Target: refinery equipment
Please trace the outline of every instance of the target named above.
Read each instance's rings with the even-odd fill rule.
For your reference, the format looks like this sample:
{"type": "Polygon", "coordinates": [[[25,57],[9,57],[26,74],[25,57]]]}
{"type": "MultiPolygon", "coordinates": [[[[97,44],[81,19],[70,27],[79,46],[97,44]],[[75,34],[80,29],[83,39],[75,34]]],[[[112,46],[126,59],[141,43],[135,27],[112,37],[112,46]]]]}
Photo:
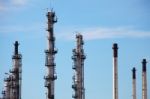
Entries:
{"type": "Polygon", "coordinates": [[[133,95],[133,99],[136,99],[136,69],[135,66],[132,70],[132,84],[133,88],[132,91],[133,95]]]}
{"type": "Polygon", "coordinates": [[[45,65],[47,68],[47,73],[45,77],[44,75],[45,82],[45,86],[47,89],[46,98],[49,99],[54,99],[54,90],[55,82],[54,82],[57,78],[55,70],[55,66],[56,66],[54,62],[55,56],[55,55],[57,52],[57,50],[55,48],[55,39],[53,31],[54,31],[53,28],[55,22],[56,24],[57,20],[57,19],[55,15],[55,12],[52,11],[47,13],[48,23],[48,30],[47,28],[48,34],[48,48],[49,49],[45,50],[46,58],[45,65]]]}
{"type": "Polygon", "coordinates": [[[22,75],[22,55],[18,53],[18,48],[19,44],[17,40],[14,45],[15,46],[14,49],[14,55],[12,57],[13,63],[13,67],[10,71],[10,73],[6,73],[7,75],[7,76],[4,80],[5,85],[4,86],[4,90],[2,92],[2,99],[21,99],[21,83],[22,77],[21,79],[22,75]]]}
{"type": "Polygon", "coordinates": [[[72,87],[74,90],[73,98],[76,99],[85,99],[85,95],[84,80],[84,61],[86,57],[85,57],[84,53],[83,44],[84,44],[82,35],[81,34],[77,34],[76,36],[77,42],[76,48],[74,49],[73,50],[73,54],[72,58],[74,62],[74,64],[72,68],[73,68],[74,72],[73,79],[73,83],[72,87]]]}
{"type": "Polygon", "coordinates": [[[113,48],[113,99],[118,99],[118,47],[117,43],[114,43],[113,46],[112,50],[113,48]]]}
{"type": "Polygon", "coordinates": [[[147,99],[147,80],[146,67],[146,63],[147,63],[146,59],[143,59],[142,64],[142,99],[147,99]]]}

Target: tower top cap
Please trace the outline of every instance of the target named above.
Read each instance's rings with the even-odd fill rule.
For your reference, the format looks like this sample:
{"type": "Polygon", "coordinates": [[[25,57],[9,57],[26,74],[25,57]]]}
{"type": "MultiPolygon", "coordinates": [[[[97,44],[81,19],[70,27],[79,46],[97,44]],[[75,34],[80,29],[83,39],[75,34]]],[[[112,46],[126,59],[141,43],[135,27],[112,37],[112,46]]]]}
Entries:
{"type": "Polygon", "coordinates": [[[76,36],[76,38],[82,38],[82,36],[79,32],[76,36]]]}
{"type": "Polygon", "coordinates": [[[146,59],[143,59],[142,63],[147,63],[146,59]]]}
{"type": "Polygon", "coordinates": [[[134,66],[132,70],[134,73],[136,70],[136,68],[134,66]]]}
{"type": "Polygon", "coordinates": [[[133,79],[136,79],[136,70],[135,66],[132,70],[133,74],[132,73],[133,79]]]}
{"type": "Polygon", "coordinates": [[[16,40],[14,45],[17,46],[19,45],[18,40],[17,42],[16,40]]]}
{"type": "Polygon", "coordinates": [[[146,59],[143,59],[142,64],[142,71],[145,72],[146,72],[146,63],[147,63],[146,59]]]}
{"type": "Polygon", "coordinates": [[[116,43],[114,43],[112,48],[114,49],[118,49],[118,44],[116,43]]]}
{"type": "Polygon", "coordinates": [[[19,44],[18,41],[15,41],[15,45],[14,43],[15,48],[14,51],[15,49],[14,54],[17,55],[18,53],[18,48],[19,44]]]}

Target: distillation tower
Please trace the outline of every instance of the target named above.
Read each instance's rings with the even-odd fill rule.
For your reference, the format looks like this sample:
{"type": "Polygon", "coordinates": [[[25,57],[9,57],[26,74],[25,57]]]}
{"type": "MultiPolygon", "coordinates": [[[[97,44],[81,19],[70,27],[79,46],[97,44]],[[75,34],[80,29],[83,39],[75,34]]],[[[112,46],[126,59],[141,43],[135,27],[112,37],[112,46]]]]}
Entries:
{"type": "Polygon", "coordinates": [[[135,66],[132,70],[132,84],[133,88],[132,91],[133,95],[133,99],[136,99],[136,69],[135,66]]]}
{"type": "Polygon", "coordinates": [[[146,63],[147,63],[146,59],[143,59],[142,64],[142,99],[147,99],[147,80],[146,67],[146,63]]]}
{"type": "Polygon", "coordinates": [[[14,45],[15,46],[14,49],[14,55],[12,57],[13,63],[13,67],[10,71],[10,73],[5,73],[9,76],[5,78],[4,81],[5,85],[4,86],[4,90],[2,91],[2,95],[3,95],[2,99],[21,99],[21,89],[22,73],[22,55],[18,53],[18,48],[19,44],[17,40],[14,45]]]}
{"type": "Polygon", "coordinates": [[[57,78],[55,70],[55,66],[56,66],[54,62],[55,55],[57,52],[57,50],[55,48],[55,39],[53,31],[54,22],[55,24],[57,21],[57,19],[55,15],[55,12],[51,11],[47,13],[48,23],[48,30],[47,28],[48,34],[48,48],[49,49],[45,50],[46,58],[45,66],[47,67],[47,72],[45,77],[44,75],[45,82],[45,86],[47,89],[46,98],[49,99],[54,99],[54,86],[55,82],[54,82],[57,78]]]}
{"type": "Polygon", "coordinates": [[[72,87],[74,90],[73,98],[76,99],[85,99],[85,95],[84,82],[84,61],[86,57],[85,57],[84,53],[83,44],[84,44],[82,35],[80,34],[78,34],[76,35],[77,43],[76,49],[73,49],[73,54],[72,58],[74,62],[73,68],[74,72],[73,79],[73,83],[72,87]]]}
{"type": "Polygon", "coordinates": [[[113,99],[118,99],[118,47],[117,43],[114,43],[113,46],[112,50],[113,48],[113,99]]]}

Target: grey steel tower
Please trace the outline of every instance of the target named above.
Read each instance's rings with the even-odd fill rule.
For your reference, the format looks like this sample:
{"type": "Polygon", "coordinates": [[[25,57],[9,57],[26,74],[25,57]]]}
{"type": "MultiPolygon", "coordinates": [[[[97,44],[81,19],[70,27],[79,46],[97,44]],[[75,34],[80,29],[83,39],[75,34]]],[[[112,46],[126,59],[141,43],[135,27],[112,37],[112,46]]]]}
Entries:
{"type": "Polygon", "coordinates": [[[133,94],[133,99],[136,99],[136,69],[135,66],[132,70],[132,82],[133,90],[132,88],[133,92],[132,90],[133,94]]]}
{"type": "Polygon", "coordinates": [[[14,45],[14,53],[12,57],[13,63],[13,67],[10,71],[10,73],[4,73],[8,75],[9,76],[5,77],[4,82],[4,90],[2,91],[2,95],[3,95],[2,99],[21,99],[21,87],[22,81],[21,83],[22,79],[22,56],[23,55],[19,54],[18,49],[19,44],[17,40],[14,45]]]}
{"type": "Polygon", "coordinates": [[[117,43],[114,43],[113,46],[112,50],[113,48],[113,99],[118,99],[118,47],[117,43]]]}
{"type": "Polygon", "coordinates": [[[13,64],[13,68],[14,69],[10,70],[11,75],[10,78],[12,81],[12,91],[11,95],[13,95],[9,98],[14,99],[21,99],[21,87],[22,81],[21,83],[22,79],[22,55],[18,53],[18,48],[19,44],[17,40],[14,45],[15,46],[14,51],[14,55],[12,56],[13,64]]]}
{"type": "Polygon", "coordinates": [[[74,69],[73,83],[72,87],[74,90],[73,98],[76,99],[85,99],[85,95],[84,82],[84,61],[86,57],[85,57],[84,53],[83,44],[84,44],[82,35],[81,34],[77,34],[76,37],[77,41],[77,45],[75,49],[73,49],[73,54],[72,58],[74,61],[73,69],[74,69]]]}
{"type": "Polygon", "coordinates": [[[147,80],[146,67],[146,63],[147,63],[146,59],[143,59],[142,64],[142,99],[147,99],[147,80]]]}
{"type": "Polygon", "coordinates": [[[47,99],[54,99],[54,90],[55,82],[54,82],[57,78],[55,70],[55,62],[54,64],[55,55],[57,52],[57,50],[55,48],[55,39],[53,31],[54,23],[58,22],[57,21],[55,14],[56,13],[52,11],[47,13],[48,23],[48,30],[47,28],[48,34],[48,48],[49,49],[45,50],[46,56],[46,60],[45,65],[47,68],[47,73],[45,77],[44,75],[45,82],[45,86],[47,89],[47,99]]]}

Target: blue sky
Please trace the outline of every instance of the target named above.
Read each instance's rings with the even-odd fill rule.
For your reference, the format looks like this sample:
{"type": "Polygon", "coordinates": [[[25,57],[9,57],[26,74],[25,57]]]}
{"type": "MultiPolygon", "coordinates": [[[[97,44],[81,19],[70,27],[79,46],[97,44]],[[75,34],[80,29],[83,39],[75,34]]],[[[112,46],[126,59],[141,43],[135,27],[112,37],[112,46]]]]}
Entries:
{"type": "Polygon", "coordinates": [[[46,16],[47,8],[51,8],[55,11],[58,18],[58,23],[55,24],[56,48],[58,49],[58,53],[56,56],[56,70],[58,77],[56,81],[56,88],[55,92],[56,99],[64,98],[67,99],[72,99],[72,87],[71,89],[73,72],[72,68],[73,62],[71,59],[72,54],[72,50],[75,46],[75,36],[78,31],[84,36],[85,43],[84,47],[87,58],[85,61],[85,79],[86,99],[92,99],[94,96],[94,99],[112,99],[112,43],[118,43],[119,49],[119,98],[124,99],[132,99],[132,87],[131,70],[133,66],[137,68],[137,97],[141,98],[142,89],[141,88],[142,83],[141,80],[141,62],[143,58],[146,58],[148,62],[147,66],[148,84],[148,97],[150,97],[150,68],[149,64],[150,58],[150,44],[149,46],[150,38],[150,1],[146,0],[86,0],[40,0],[0,0],[0,55],[1,53],[0,62],[0,91],[3,87],[3,83],[4,73],[10,71],[12,64],[11,56],[13,53],[13,44],[17,39],[20,43],[19,49],[23,56],[23,83],[22,88],[23,99],[41,99],[46,98],[44,85],[44,81],[43,77],[45,74],[45,55],[44,51],[47,46],[46,38],[47,32],[45,31],[47,27],[47,21],[46,16]]]}

